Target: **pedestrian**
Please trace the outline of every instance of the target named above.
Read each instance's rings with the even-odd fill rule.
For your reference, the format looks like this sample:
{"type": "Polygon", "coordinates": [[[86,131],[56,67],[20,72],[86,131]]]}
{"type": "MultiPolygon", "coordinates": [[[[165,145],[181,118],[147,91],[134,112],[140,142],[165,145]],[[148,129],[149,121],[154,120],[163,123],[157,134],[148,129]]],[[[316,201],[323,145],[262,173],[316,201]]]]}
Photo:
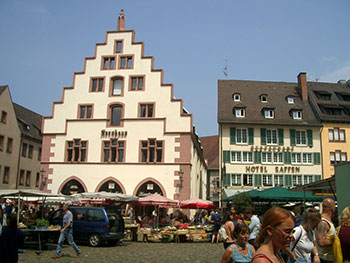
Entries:
{"type": "Polygon", "coordinates": [[[232,263],[236,262],[243,263],[248,263],[251,261],[255,254],[255,250],[253,246],[248,243],[248,239],[250,232],[248,225],[245,223],[239,223],[235,226],[234,231],[234,237],[236,241],[226,249],[222,257],[222,263],[228,263],[232,262],[232,263]]]}
{"type": "Polygon", "coordinates": [[[269,262],[271,263],[284,262],[283,258],[280,256],[279,251],[281,249],[285,250],[289,250],[289,245],[293,237],[292,232],[295,224],[294,219],[292,215],[289,211],[279,207],[273,207],[264,213],[262,222],[261,229],[257,236],[255,241],[257,247],[259,247],[256,253],[251,262],[254,263],[264,263],[269,262]]]}
{"type": "Polygon", "coordinates": [[[2,227],[2,232],[0,238],[0,255],[2,263],[14,263],[18,262],[18,250],[24,248],[24,235],[22,231],[17,229],[17,215],[12,213],[7,215],[6,220],[6,226],[2,227]]]}
{"type": "Polygon", "coordinates": [[[350,245],[350,206],[348,206],[342,211],[340,219],[340,226],[339,231],[338,233],[341,245],[343,259],[343,263],[344,262],[350,263],[350,249],[349,251],[350,245]]]}
{"type": "MultiPolygon", "coordinates": [[[[319,263],[320,261],[317,248],[315,242],[313,231],[317,226],[321,220],[321,214],[316,210],[312,208],[305,211],[305,216],[303,220],[300,225],[295,227],[293,236],[295,240],[290,243],[290,247],[291,251],[295,254],[297,263],[311,263],[312,261],[311,255],[313,255],[313,263],[319,263]]],[[[289,259],[287,263],[292,263],[293,261],[289,259]]]]}
{"type": "Polygon", "coordinates": [[[80,258],[81,256],[81,252],[73,240],[73,218],[72,214],[69,210],[69,205],[64,203],[63,208],[63,209],[65,213],[63,217],[63,224],[61,229],[57,247],[56,251],[56,255],[51,258],[56,259],[60,258],[61,254],[62,246],[66,238],[68,241],[69,245],[71,245],[77,254],[77,257],[80,258]]]}
{"type": "Polygon", "coordinates": [[[221,223],[222,219],[221,215],[217,209],[216,209],[214,213],[214,214],[211,215],[211,221],[214,225],[213,226],[213,231],[211,243],[215,243],[214,242],[216,238],[216,242],[218,245],[219,239],[219,230],[221,226],[221,223]]]}
{"type": "Polygon", "coordinates": [[[246,219],[250,221],[249,226],[250,234],[248,240],[249,244],[253,245],[256,250],[257,248],[256,246],[255,248],[255,243],[256,235],[259,233],[260,229],[260,220],[256,214],[254,214],[254,208],[252,207],[248,207],[245,211],[245,215],[246,219]]]}
{"type": "Polygon", "coordinates": [[[335,201],[329,198],[325,198],[322,203],[322,207],[321,220],[317,227],[316,232],[316,238],[317,242],[316,243],[321,263],[333,262],[333,243],[335,235],[335,229],[334,225],[332,221],[332,217],[335,212],[335,201]]]}
{"type": "Polygon", "coordinates": [[[226,211],[223,218],[223,226],[225,230],[227,237],[223,242],[225,251],[226,249],[226,248],[233,244],[235,238],[234,237],[233,232],[234,234],[234,229],[235,227],[233,221],[233,216],[231,212],[230,211],[226,211]]]}

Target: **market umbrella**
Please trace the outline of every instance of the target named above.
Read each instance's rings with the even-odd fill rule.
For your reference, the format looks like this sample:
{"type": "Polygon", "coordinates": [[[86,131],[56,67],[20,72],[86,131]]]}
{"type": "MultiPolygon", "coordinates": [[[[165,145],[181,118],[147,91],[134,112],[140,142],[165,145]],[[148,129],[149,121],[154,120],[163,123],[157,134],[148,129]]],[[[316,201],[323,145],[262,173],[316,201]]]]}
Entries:
{"type": "Polygon", "coordinates": [[[181,208],[194,209],[214,209],[215,207],[211,201],[199,199],[193,199],[189,200],[186,200],[182,201],[180,206],[181,208]]]}
{"type": "Polygon", "coordinates": [[[164,206],[175,207],[179,205],[179,201],[170,199],[165,197],[158,194],[154,194],[152,195],[140,198],[139,199],[139,204],[142,205],[157,205],[164,206]]]}
{"type": "Polygon", "coordinates": [[[84,199],[82,198],[91,199],[106,199],[118,201],[131,202],[138,201],[139,198],[135,196],[118,193],[115,193],[102,191],[100,192],[84,192],[72,195],[72,197],[77,198],[79,198],[84,199]]]}

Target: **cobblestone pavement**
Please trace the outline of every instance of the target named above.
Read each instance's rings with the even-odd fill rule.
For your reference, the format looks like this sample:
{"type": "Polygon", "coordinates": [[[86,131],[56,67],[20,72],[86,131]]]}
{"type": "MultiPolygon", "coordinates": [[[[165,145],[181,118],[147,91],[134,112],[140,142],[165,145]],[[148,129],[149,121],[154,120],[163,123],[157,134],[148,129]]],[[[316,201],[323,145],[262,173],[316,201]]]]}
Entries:
{"type": "Polygon", "coordinates": [[[82,258],[75,258],[76,254],[71,246],[65,244],[62,250],[62,257],[59,259],[51,259],[51,257],[55,255],[56,244],[48,244],[48,250],[44,250],[40,255],[36,255],[36,250],[32,249],[25,249],[23,254],[19,254],[19,263],[26,263],[55,262],[59,263],[82,262],[93,263],[122,262],[144,263],[149,262],[153,263],[164,262],[168,263],[175,262],[190,262],[194,263],[198,262],[220,262],[223,251],[223,244],[199,243],[153,243],[131,242],[125,242],[123,246],[105,246],[94,248],[86,245],[78,244],[78,246],[82,253],[82,258]]]}

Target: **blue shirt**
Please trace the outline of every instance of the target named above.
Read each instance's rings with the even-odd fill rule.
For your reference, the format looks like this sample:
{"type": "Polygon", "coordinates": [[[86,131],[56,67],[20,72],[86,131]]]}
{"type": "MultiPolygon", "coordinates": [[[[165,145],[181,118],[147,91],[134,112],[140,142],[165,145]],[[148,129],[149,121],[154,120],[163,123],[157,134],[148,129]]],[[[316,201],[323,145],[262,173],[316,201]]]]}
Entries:
{"type": "Polygon", "coordinates": [[[71,222],[70,226],[68,228],[74,227],[73,226],[73,217],[72,213],[68,210],[63,217],[63,228],[70,222],[71,222]]]}

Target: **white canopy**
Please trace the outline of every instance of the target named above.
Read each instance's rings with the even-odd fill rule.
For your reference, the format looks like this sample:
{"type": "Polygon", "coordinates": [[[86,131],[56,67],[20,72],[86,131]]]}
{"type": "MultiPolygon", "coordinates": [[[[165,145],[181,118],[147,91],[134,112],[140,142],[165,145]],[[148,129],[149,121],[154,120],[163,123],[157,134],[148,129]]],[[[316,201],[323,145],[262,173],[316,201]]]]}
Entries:
{"type": "Polygon", "coordinates": [[[118,201],[123,201],[127,202],[138,201],[139,198],[131,195],[129,195],[118,193],[114,193],[102,191],[103,192],[84,192],[72,195],[73,198],[77,198],[84,199],[84,198],[89,199],[108,199],[118,201]]]}
{"type": "Polygon", "coordinates": [[[42,191],[29,189],[0,189],[0,197],[23,197],[53,197],[64,196],[62,195],[47,193],[42,191]]]}

